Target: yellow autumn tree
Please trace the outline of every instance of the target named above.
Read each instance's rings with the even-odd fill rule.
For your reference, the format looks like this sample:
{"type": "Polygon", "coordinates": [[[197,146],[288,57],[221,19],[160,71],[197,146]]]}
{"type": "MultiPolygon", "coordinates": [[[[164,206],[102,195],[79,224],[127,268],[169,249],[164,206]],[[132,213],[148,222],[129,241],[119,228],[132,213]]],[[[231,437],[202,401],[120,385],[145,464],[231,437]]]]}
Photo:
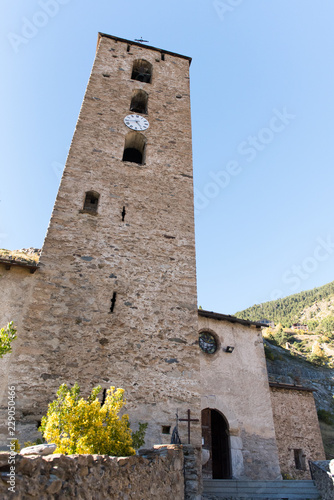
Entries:
{"type": "Polygon", "coordinates": [[[125,403],[124,389],[112,387],[107,391],[103,406],[97,398],[101,390],[100,386],[93,389],[91,394],[87,400],[80,396],[80,387],[76,383],[72,388],[68,388],[66,384],[62,384],[57,393],[57,399],[49,405],[47,415],[43,417],[40,429],[46,441],[58,445],[54,453],[71,454],[104,454],[114,456],[127,456],[135,454],[135,450],[133,446],[133,438],[129,423],[128,415],[118,416],[125,403]]]}
{"type": "Polygon", "coordinates": [[[308,358],[311,362],[317,365],[326,365],[329,361],[329,359],[324,352],[320,346],[319,342],[317,341],[316,340],[312,346],[312,352],[308,358]]]}

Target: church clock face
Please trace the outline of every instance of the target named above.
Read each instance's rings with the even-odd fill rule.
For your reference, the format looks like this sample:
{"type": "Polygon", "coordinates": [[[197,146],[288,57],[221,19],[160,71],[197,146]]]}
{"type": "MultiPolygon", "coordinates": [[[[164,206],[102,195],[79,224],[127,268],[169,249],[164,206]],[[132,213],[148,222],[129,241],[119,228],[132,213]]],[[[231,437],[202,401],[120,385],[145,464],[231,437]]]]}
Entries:
{"type": "Polygon", "coordinates": [[[142,116],[135,114],[131,114],[133,115],[128,115],[124,118],[124,122],[126,126],[133,130],[136,130],[141,131],[146,130],[149,126],[149,122],[142,116]]]}
{"type": "Polygon", "coordinates": [[[199,336],[199,345],[202,351],[208,354],[212,354],[216,352],[217,348],[217,342],[213,334],[212,334],[208,332],[201,332],[199,336]]]}

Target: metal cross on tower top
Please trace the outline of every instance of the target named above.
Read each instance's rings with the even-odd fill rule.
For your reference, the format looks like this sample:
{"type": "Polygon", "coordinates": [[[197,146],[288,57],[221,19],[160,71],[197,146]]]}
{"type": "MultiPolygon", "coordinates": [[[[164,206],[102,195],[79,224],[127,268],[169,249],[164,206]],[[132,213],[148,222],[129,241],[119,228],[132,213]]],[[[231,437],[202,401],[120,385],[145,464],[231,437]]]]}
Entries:
{"type": "Polygon", "coordinates": [[[182,421],[188,422],[188,444],[190,444],[190,423],[193,422],[199,422],[199,419],[191,419],[190,417],[191,413],[189,408],[187,411],[187,417],[186,419],[182,419],[180,418],[177,420],[182,421]]]}
{"type": "Polygon", "coordinates": [[[141,43],[150,42],[148,40],[144,40],[142,37],[139,39],[135,39],[133,40],[141,43]]]}

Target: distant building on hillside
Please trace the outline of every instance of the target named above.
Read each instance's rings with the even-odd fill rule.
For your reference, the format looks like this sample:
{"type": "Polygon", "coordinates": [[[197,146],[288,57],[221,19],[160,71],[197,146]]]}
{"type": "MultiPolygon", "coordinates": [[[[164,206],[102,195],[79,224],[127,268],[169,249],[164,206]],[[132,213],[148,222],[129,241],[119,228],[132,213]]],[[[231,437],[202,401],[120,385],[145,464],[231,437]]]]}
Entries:
{"type": "Polygon", "coordinates": [[[261,323],[266,326],[269,327],[274,328],[275,326],[275,325],[274,321],[273,321],[266,319],[261,319],[260,322],[261,323]]]}
{"type": "Polygon", "coordinates": [[[308,326],[305,324],[296,323],[291,326],[292,329],[308,331],[308,326]]]}

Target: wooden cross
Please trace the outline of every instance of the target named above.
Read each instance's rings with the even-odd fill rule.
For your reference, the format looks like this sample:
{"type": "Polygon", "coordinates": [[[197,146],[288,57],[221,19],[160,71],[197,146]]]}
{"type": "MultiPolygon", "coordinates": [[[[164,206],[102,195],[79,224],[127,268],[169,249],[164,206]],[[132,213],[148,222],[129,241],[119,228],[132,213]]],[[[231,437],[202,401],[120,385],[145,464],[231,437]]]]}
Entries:
{"type": "Polygon", "coordinates": [[[178,419],[179,421],[183,421],[188,422],[188,444],[190,444],[190,423],[193,422],[197,422],[200,420],[198,419],[191,419],[190,416],[191,413],[189,408],[187,411],[187,415],[188,415],[187,419],[178,419]]]}

